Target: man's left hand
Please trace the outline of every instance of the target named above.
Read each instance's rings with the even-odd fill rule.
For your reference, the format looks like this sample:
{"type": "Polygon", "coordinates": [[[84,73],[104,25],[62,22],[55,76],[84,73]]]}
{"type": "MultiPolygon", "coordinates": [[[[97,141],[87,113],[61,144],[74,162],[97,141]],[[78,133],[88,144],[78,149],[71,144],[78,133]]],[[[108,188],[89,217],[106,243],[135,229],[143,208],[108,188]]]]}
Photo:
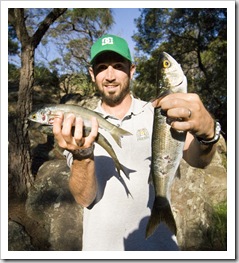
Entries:
{"type": "Polygon", "coordinates": [[[213,138],[214,134],[214,121],[210,114],[206,109],[198,95],[193,93],[173,93],[161,98],[156,99],[152,104],[155,107],[160,107],[163,111],[167,112],[167,117],[170,121],[171,127],[177,130],[184,131],[188,131],[197,136],[202,138],[206,140],[213,138]]]}

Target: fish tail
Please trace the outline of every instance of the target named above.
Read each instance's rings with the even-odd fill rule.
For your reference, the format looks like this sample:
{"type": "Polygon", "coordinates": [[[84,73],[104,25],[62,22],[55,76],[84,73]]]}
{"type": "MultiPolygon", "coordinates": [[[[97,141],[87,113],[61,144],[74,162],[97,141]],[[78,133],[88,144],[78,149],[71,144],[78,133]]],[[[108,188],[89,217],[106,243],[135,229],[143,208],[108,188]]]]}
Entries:
{"type": "Polygon", "coordinates": [[[131,133],[123,129],[118,127],[114,127],[110,132],[111,135],[119,146],[121,147],[121,137],[126,136],[132,135],[131,133]]]}
{"type": "Polygon", "coordinates": [[[120,177],[120,171],[122,171],[129,180],[129,175],[125,172],[122,166],[118,161],[114,160],[115,161],[115,165],[118,173],[120,177]]]}
{"type": "Polygon", "coordinates": [[[154,233],[154,232],[161,222],[164,222],[175,236],[177,233],[177,229],[176,224],[171,208],[169,201],[164,197],[156,197],[151,214],[146,229],[146,239],[154,233]]]}

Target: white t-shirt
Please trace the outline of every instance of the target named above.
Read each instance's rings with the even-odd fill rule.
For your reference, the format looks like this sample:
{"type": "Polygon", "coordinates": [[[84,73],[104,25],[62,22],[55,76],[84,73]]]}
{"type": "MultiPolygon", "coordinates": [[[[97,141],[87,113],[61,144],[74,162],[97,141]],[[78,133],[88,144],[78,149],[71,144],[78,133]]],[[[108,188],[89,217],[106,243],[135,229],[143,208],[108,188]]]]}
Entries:
{"type": "Polygon", "coordinates": [[[164,224],[160,225],[153,235],[146,240],[145,235],[147,225],[154,199],[154,191],[153,186],[149,181],[151,158],[151,139],[153,123],[153,109],[152,104],[133,98],[132,104],[128,113],[123,120],[119,120],[106,114],[99,104],[96,110],[101,113],[109,121],[132,133],[132,136],[125,136],[121,139],[122,149],[117,145],[109,133],[103,130],[100,131],[111,144],[120,162],[129,176],[129,180],[121,171],[121,180],[116,170],[113,160],[103,148],[96,144],[94,152],[95,160],[96,174],[98,185],[98,191],[96,199],[90,207],[84,209],[83,226],[83,250],[88,251],[149,251],[178,250],[176,239],[164,224]]]}

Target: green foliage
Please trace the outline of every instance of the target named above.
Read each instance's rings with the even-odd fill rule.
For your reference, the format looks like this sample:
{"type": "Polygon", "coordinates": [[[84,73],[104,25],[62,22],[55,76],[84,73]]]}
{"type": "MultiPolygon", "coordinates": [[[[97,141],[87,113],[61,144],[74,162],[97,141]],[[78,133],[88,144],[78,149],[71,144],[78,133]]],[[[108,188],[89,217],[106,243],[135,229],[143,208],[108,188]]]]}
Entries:
{"type": "MultiPolygon", "coordinates": [[[[65,31],[67,29],[78,31],[82,33],[87,33],[91,32],[95,34],[96,32],[100,36],[112,25],[113,21],[113,20],[110,9],[102,8],[72,8],[74,9],[69,9],[66,13],[62,18],[63,22],[64,21],[66,17],[69,22],[70,23],[65,23],[63,27],[65,31]]],[[[91,36],[94,37],[94,35],[91,36]]]]}
{"type": "Polygon", "coordinates": [[[143,9],[140,17],[136,21],[136,25],[139,31],[132,37],[136,42],[138,49],[149,54],[162,43],[167,42],[175,48],[179,48],[182,53],[191,51],[190,49],[194,50],[199,44],[201,50],[207,49],[207,46],[215,37],[220,36],[225,39],[226,37],[226,9],[194,8],[179,8],[175,9],[159,8],[150,8],[148,9],[143,9]]]}
{"type": "Polygon", "coordinates": [[[220,250],[227,250],[227,201],[220,203],[215,206],[211,217],[211,221],[210,226],[207,232],[207,236],[208,236],[211,242],[208,246],[208,250],[220,250]]]}
{"type": "Polygon", "coordinates": [[[48,88],[52,86],[57,87],[59,86],[59,79],[56,71],[51,72],[51,71],[43,66],[36,66],[34,69],[34,85],[37,85],[42,86],[46,88],[48,88]]]}
{"type": "Polygon", "coordinates": [[[133,92],[138,96],[145,100],[150,100],[157,89],[156,79],[157,75],[156,67],[158,58],[160,52],[165,51],[174,57],[181,65],[188,80],[188,92],[195,92],[200,96],[204,104],[216,119],[220,121],[223,131],[226,132],[227,128],[227,109],[226,111],[227,78],[227,9],[213,8],[190,8],[164,9],[150,8],[148,9],[143,9],[139,18],[135,21],[139,32],[134,34],[133,38],[136,42],[138,52],[136,56],[137,68],[137,76],[134,83],[133,92]]]}
{"type": "Polygon", "coordinates": [[[12,83],[17,83],[18,85],[20,75],[20,71],[14,64],[10,64],[9,62],[8,67],[8,81],[12,83]]]}
{"type": "Polygon", "coordinates": [[[34,84],[35,86],[39,86],[44,89],[51,89],[53,93],[58,89],[58,93],[68,94],[71,93],[79,93],[84,96],[93,94],[94,93],[94,89],[90,79],[90,76],[88,74],[80,73],[65,74],[58,76],[57,72],[55,71],[52,72],[47,68],[43,66],[36,66],[34,72],[34,84]]]}
{"type": "Polygon", "coordinates": [[[134,39],[136,43],[137,48],[138,52],[139,50],[144,52],[150,54],[155,45],[155,41],[160,42],[158,41],[163,41],[165,34],[165,30],[159,26],[164,20],[164,23],[167,23],[167,16],[168,10],[166,9],[160,9],[152,8],[150,9],[142,9],[142,12],[140,17],[135,21],[138,32],[134,34],[133,39],[134,39]]]}
{"type": "Polygon", "coordinates": [[[74,73],[76,74],[62,75],[60,78],[60,87],[63,92],[63,93],[67,94],[72,93],[79,93],[83,96],[85,96],[92,95],[94,92],[94,88],[91,82],[89,75],[82,73],[74,73]]]}

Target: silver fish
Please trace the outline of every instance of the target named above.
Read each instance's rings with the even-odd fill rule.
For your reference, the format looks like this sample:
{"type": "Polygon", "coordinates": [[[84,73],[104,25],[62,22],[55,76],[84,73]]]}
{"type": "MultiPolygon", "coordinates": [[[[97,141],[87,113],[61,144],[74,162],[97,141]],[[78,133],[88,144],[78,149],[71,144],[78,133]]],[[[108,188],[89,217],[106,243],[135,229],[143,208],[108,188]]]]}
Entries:
{"type": "MultiPolygon", "coordinates": [[[[149,220],[146,229],[146,238],[153,234],[156,229],[161,222],[165,223],[172,232],[176,235],[177,231],[176,223],[172,211],[170,201],[170,196],[171,186],[181,160],[186,136],[186,132],[179,132],[171,128],[171,127],[167,122],[167,115],[161,111],[161,108],[154,108],[154,118],[152,138],[152,152],[151,175],[153,181],[155,192],[155,199],[149,220]]],[[[159,56],[158,67],[158,76],[160,94],[174,93],[178,92],[187,93],[187,80],[180,66],[175,59],[165,52],[164,52],[159,56]]]]}
{"type": "Polygon", "coordinates": [[[114,125],[106,120],[98,113],[89,109],[82,107],[78,105],[68,104],[54,104],[50,105],[46,105],[42,107],[36,111],[31,113],[28,118],[29,120],[43,124],[52,125],[54,121],[54,118],[57,117],[57,112],[63,112],[65,118],[68,114],[72,113],[76,116],[80,116],[83,120],[86,127],[91,127],[91,119],[92,117],[96,117],[98,121],[99,125],[100,128],[104,129],[109,132],[119,146],[121,147],[121,137],[126,136],[132,135],[131,133],[121,128],[114,125]]]}
{"type": "MultiPolygon", "coordinates": [[[[108,140],[107,140],[99,131],[95,141],[98,144],[107,151],[107,152],[111,157],[113,160],[117,171],[120,176],[120,171],[122,171],[126,176],[129,180],[129,175],[125,172],[122,165],[119,161],[115,152],[108,140]]],[[[51,135],[52,133],[52,127],[48,125],[49,126],[41,126],[40,131],[46,134],[51,135]]],[[[88,136],[92,128],[84,126],[83,129],[83,137],[88,136]]],[[[74,126],[72,129],[72,134],[74,134],[74,126]]]]}

